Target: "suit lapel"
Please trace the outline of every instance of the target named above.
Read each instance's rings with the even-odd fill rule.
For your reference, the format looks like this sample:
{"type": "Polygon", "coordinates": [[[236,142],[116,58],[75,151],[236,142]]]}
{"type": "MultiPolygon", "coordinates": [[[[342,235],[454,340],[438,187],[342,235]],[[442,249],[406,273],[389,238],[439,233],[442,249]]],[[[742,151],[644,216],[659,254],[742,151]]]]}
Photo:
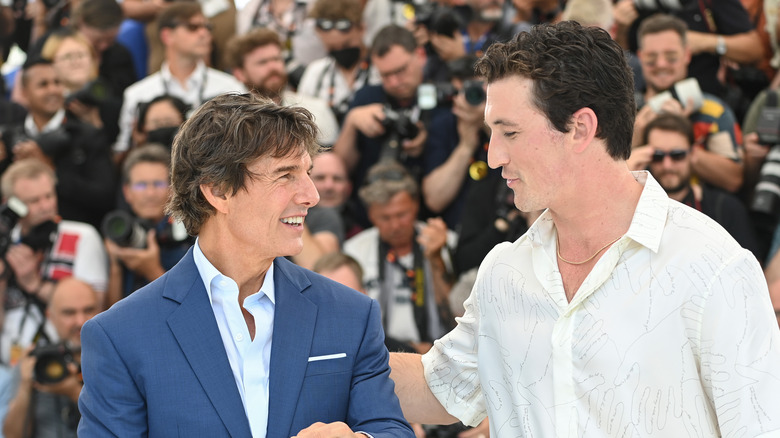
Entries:
{"type": "Polygon", "coordinates": [[[168,324],[182,351],[212,404],[232,437],[241,437],[252,436],[245,412],[225,350],[207,293],[192,257],[192,248],[182,261],[170,271],[163,294],[164,296],[180,303],[179,308],[172,313],[168,320],[168,324]]]}
{"type": "Polygon", "coordinates": [[[303,289],[310,286],[308,279],[301,274],[294,272],[295,267],[285,259],[279,257],[275,262],[275,278],[276,298],[269,381],[269,413],[268,438],[288,437],[297,432],[290,430],[304,378],[313,337],[318,307],[302,294],[303,289]]]}

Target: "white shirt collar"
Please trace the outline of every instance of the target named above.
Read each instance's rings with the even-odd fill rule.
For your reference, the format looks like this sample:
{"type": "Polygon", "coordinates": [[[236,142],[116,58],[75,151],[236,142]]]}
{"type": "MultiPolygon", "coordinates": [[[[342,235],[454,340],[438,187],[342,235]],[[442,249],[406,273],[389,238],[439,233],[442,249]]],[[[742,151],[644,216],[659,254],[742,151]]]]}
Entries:
{"type": "Polygon", "coordinates": [[[39,135],[41,133],[51,132],[59,127],[63,124],[65,117],[65,109],[60,109],[55,114],[45,125],[42,130],[38,129],[31,114],[28,114],[25,119],[24,124],[25,131],[28,135],[35,136],[39,135]]]}
{"type": "MultiPolygon", "coordinates": [[[[194,262],[199,272],[207,292],[211,304],[213,307],[212,290],[212,285],[216,280],[217,282],[223,279],[227,279],[235,284],[234,280],[220,272],[204,255],[199,245],[199,239],[196,239],[193,250],[193,254],[194,262]]],[[[265,275],[264,280],[259,292],[264,293],[274,305],[275,303],[274,265],[272,262],[269,268],[265,275]]]]}

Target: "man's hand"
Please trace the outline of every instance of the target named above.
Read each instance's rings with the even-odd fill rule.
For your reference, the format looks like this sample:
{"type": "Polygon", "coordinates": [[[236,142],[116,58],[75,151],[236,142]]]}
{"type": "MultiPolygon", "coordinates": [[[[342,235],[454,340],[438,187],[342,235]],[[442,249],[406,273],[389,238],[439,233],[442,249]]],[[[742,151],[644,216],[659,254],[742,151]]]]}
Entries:
{"type": "Polygon", "coordinates": [[[326,424],[317,422],[302,430],[292,438],[366,438],[365,434],[354,433],[345,423],[339,422],[326,424]]]}
{"type": "Polygon", "coordinates": [[[461,143],[465,143],[472,147],[472,154],[479,145],[479,134],[484,126],[484,116],[485,102],[475,106],[471,105],[467,102],[462,92],[454,97],[452,111],[457,119],[457,130],[461,143]]]}
{"type": "Polygon", "coordinates": [[[377,103],[353,108],[348,114],[349,122],[359,131],[368,137],[377,137],[385,133],[385,129],[382,122],[385,118],[382,104],[377,103]]]}
{"type": "Polygon", "coordinates": [[[36,382],[33,383],[36,390],[43,392],[60,395],[70,398],[73,402],[77,402],[83,385],[80,373],[77,366],[69,362],[68,367],[69,375],[59,382],[50,384],[43,384],[36,382]]]}
{"type": "Polygon", "coordinates": [[[632,149],[631,154],[627,162],[629,170],[634,171],[638,171],[647,169],[652,160],[652,156],[655,150],[651,147],[646,145],[638,147],[632,149]]]}
{"type": "Polygon", "coordinates": [[[26,141],[21,141],[15,144],[12,149],[13,157],[14,161],[29,158],[35,158],[45,162],[51,165],[51,159],[46,155],[35,141],[31,140],[24,140],[26,141]]]}
{"type": "Polygon", "coordinates": [[[67,104],[67,109],[83,122],[93,125],[95,128],[100,129],[104,126],[97,107],[85,104],[78,100],[74,99],[67,104]]]}
{"type": "Polygon", "coordinates": [[[13,271],[18,285],[24,290],[33,294],[40,287],[42,279],[40,273],[40,265],[43,259],[43,253],[33,251],[33,249],[24,244],[17,244],[10,247],[6,254],[6,261],[8,265],[13,271]]]}
{"type": "Polygon", "coordinates": [[[147,234],[147,247],[142,249],[127,247],[121,247],[106,238],[105,242],[107,251],[111,260],[117,260],[130,270],[138,274],[151,281],[161,276],[164,272],[160,262],[160,249],[156,239],[155,230],[150,230],[147,234]]]}
{"type": "Polygon", "coordinates": [[[463,36],[457,30],[453,36],[442,35],[434,32],[430,33],[430,39],[434,48],[442,60],[446,62],[455,60],[466,56],[465,45],[464,47],[463,36]]]}
{"type": "Polygon", "coordinates": [[[440,257],[440,252],[447,242],[447,227],[445,222],[440,218],[432,218],[427,220],[427,225],[422,229],[417,237],[418,244],[421,246],[425,258],[440,257]]]}
{"type": "Polygon", "coordinates": [[[411,139],[406,139],[402,141],[402,149],[408,156],[415,157],[419,157],[423,152],[425,144],[427,140],[428,136],[427,130],[423,124],[423,123],[418,121],[417,124],[419,131],[418,135],[411,139]]]}

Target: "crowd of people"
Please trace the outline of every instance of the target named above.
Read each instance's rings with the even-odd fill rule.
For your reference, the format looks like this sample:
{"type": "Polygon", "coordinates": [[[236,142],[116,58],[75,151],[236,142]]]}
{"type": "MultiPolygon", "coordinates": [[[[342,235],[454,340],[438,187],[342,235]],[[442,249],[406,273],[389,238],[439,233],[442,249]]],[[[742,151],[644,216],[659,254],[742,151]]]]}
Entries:
{"type": "MultiPolygon", "coordinates": [[[[251,94],[282,106],[304,108],[316,123],[319,152],[312,156],[310,174],[318,195],[303,220],[302,250],[287,259],[366,294],[378,302],[387,350],[423,354],[452,329],[476,280],[476,269],[496,245],[522,237],[549,205],[518,210],[501,168],[487,157],[496,127],[486,123],[487,81],[475,67],[492,44],[505,42],[537,25],[570,20],[606,30],[621,48],[633,72],[634,101],[613,102],[616,111],[636,112],[626,164],[631,171],[648,171],[669,197],[708,215],[760,261],[780,324],[780,74],[780,14],[777,0],[665,1],[605,0],[254,0],[238,5],[232,0],[71,0],[58,2],[0,1],[0,47],[6,60],[12,47],[25,53],[25,62],[4,76],[0,101],[0,255],[0,437],[75,437],[78,418],[80,328],[85,322],[171,270],[197,242],[194,234],[165,207],[171,195],[171,150],[181,126],[204,104],[227,94],[251,94]],[[49,346],[66,358],[60,379],[49,379],[37,364],[49,346]]],[[[417,437],[488,436],[488,421],[472,429],[411,424],[417,437]]],[[[549,111],[549,123],[563,133],[570,115],[549,111]]],[[[530,173],[549,171],[544,156],[529,154],[540,162],[530,173]]]]}

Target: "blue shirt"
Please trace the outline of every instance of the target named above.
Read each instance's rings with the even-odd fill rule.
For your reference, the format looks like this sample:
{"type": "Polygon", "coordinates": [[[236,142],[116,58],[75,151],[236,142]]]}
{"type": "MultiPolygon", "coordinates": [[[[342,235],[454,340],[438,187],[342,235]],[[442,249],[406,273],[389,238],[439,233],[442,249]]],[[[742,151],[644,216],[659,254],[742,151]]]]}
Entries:
{"type": "Polygon", "coordinates": [[[275,293],[273,271],[273,264],[269,267],[260,290],[245,298],[243,306],[254,318],[256,336],[252,339],[238,302],[239,290],[236,282],[218,271],[205,256],[197,239],[193,249],[194,262],[204,283],[214,314],[237,387],[243,403],[253,437],[265,437],[268,423],[270,357],[274,315],[275,293]]]}

